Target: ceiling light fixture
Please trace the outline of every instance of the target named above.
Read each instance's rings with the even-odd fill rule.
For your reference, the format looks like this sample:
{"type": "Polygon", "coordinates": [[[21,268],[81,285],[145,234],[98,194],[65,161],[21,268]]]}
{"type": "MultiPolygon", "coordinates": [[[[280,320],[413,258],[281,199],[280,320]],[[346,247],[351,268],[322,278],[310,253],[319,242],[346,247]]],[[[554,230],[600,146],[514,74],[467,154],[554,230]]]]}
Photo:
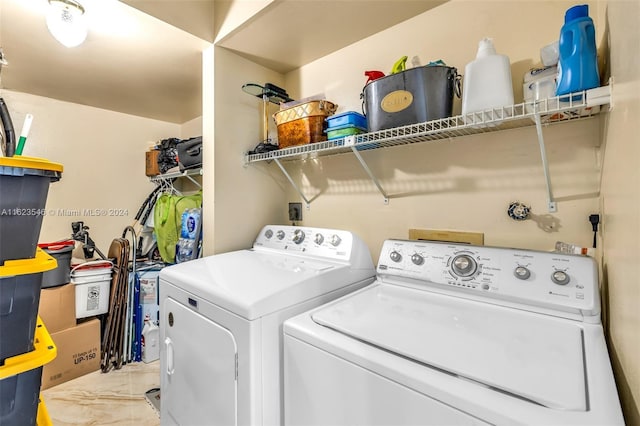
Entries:
{"type": "Polygon", "coordinates": [[[46,17],[47,26],[51,34],[62,44],[67,47],[75,47],[83,43],[86,38],[88,30],[84,14],[86,9],[78,2],[74,0],[48,0],[50,9],[46,17]]]}

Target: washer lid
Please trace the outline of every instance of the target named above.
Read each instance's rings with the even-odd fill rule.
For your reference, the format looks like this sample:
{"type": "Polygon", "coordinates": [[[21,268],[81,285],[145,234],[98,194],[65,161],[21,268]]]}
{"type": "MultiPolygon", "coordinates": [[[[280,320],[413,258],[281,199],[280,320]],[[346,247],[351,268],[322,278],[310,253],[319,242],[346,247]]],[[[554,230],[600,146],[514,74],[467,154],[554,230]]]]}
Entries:
{"type": "Polygon", "coordinates": [[[313,321],[352,337],[419,362],[551,408],[583,411],[587,409],[586,380],[584,370],[582,330],[576,322],[454,297],[392,285],[383,284],[371,287],[316,311],[312,315],[313,321]]]}

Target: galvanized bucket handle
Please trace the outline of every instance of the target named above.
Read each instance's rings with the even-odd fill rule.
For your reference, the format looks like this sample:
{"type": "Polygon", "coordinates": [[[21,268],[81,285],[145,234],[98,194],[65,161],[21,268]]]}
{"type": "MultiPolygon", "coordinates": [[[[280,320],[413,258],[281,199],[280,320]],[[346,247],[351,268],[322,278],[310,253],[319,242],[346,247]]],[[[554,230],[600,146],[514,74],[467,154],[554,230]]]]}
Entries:
{"type": "Polygon", "coordinates": [[[457,73],[457,71],[454,67],[454,76],[453,74],[454,82],[454,91],[457,97],[460,98],[462,97],[462,90],[461,86],[462,82],[462,75],[457,73]]]}

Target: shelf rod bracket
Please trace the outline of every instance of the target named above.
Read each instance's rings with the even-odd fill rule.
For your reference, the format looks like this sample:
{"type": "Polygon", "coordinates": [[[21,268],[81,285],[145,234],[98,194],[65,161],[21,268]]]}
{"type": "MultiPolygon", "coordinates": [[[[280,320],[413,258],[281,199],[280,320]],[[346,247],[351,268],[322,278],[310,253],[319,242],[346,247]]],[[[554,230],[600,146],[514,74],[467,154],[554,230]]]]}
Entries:
{"type": "Polygon", "coordinates": [[[310,208],[310,202],[306,197],[299,187],[296,184],[279,160],[279,159],[274,157],[273,159],[278,166],[289,182],[294,188],[298,193],[303,200],[305,201],[307,210],[310,208]]]}
{"type": "Polygon", "coordinates": [[[190,181],[197,187],[200,189],[202,189],[202,185],[193,178],[188,174],[185,173],[183,176],[187,178],[190,181]]]}
{"type": "Polygon", "coordinates": [[[548,210],[551,214],[557,211],[557,206],[553,196],[548,164],[542,129],[541,118],[540,114],[537,110],[537,106],[536,104],[534,113],[534,117],[537,134],[541,156],[542,163],[546,184],[547,190],[548,210]]]}
{"type": "Polygon", "coordinates": [[[374,175],[360,154],[356,147],[352,145],[351,149],[355,156],[358,160],[365,171],[376,186],[381,194],[383,195],[384,199],[384,205],[388,205],[389,201],[388,196],[381,186],[379,182],[374,175]]]}

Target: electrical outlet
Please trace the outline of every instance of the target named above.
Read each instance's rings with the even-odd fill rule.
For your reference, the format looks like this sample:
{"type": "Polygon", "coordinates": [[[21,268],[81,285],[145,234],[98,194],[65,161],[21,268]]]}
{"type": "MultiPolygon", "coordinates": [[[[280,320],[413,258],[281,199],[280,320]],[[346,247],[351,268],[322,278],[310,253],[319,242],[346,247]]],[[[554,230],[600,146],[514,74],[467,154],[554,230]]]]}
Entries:
{"type": "Polygon", "coordinates": [[[292,221],[302,221],[302,203],[298,202],[293,202],[295,203],[289,203],[289,220],[292,221]]]}

